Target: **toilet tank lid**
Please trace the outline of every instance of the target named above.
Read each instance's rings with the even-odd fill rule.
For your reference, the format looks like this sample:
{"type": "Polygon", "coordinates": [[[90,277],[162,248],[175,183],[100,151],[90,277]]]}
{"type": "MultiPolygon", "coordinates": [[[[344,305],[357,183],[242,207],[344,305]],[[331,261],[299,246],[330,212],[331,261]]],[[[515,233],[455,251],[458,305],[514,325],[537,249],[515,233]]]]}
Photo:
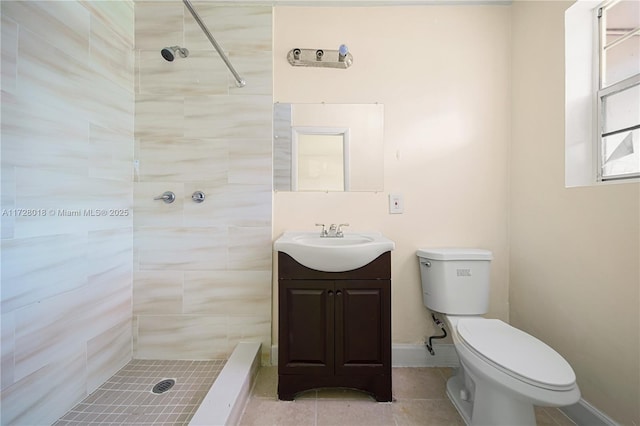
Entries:
{"type": "Polygon", "coordinates": [[[424,248],[417,250],[417,256],[421,258],[432,260],[493,260],[492,252],[488,250],[471,248],[424,248]]]}

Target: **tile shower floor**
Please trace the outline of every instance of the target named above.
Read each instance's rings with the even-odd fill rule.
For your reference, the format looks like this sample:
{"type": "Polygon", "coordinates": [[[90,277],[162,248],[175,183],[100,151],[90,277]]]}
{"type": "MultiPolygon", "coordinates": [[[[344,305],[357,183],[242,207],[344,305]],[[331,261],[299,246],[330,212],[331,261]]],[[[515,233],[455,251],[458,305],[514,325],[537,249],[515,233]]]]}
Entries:
{"type": "MultiPolygon", "coordinates": [[[[409,425],[422,426],[465,425],[446,395],[446,380],[452,372],[449,368],[393,368],[392,373],[394,403],[376,403],[374,399],[361,392],[339,389],[312,390],[301,394],[292,402],[277,401],[277,367],[262,367],[259,372],[239,424],[243,426],[264,426],[268,425],[289,426],[319,426],[324,425],[347,426],[362,426],[385,425],[392,426],[409,425]]],[[[556,409],[536,407],[536,417],[538,426],[566,426],[575,425],[563,413],[556,409]]]]}
{"type": "Polygon", "coordinates": [[[225,364],[226,360],[196,361],[152,360],[132,360],[96,390],[57,421],[53,426],[74,425],[187,425],[225,364]],[[168,378],[175,379],[175,385],[165,393],[159,394],[152,393],[153,386],[160,381],[168,378]]]}

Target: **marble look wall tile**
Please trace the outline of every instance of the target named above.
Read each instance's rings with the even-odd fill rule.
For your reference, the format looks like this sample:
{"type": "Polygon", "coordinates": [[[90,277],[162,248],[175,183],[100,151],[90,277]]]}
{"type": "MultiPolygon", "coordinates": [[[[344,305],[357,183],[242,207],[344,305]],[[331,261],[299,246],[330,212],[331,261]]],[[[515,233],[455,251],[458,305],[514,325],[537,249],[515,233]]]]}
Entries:
{"type": "Polygon", "coordinates": [[[3,169],[8,166],[25,167],[42,169],[49,168],[56,168],[65,169],[65,172],[86,177],[88,168],[88,134],[86,122],[70,119],[68,110],[55,105],[39,102],[37,97],[33,98],[13,96],[2,92],[2,165],[3,169]],[[55,144],[51,143],[52,135],[57,135],[55,144]]]}
{"type": "MultiPolygon", "coordinates": [[[[21,27],[18,43],[18,90],[27,97],[36,97],[39,101],[60,106],[65,104],[77,114],[74,118],[86,116],[88,112],[84,110],[86,100],[90,99],[94,73],[88,65],[88,38],[85,57],[73,56],[73,51],[63,50],[63,46],[55,43],[55,39],[50,38],[45,34],[32,32],[33,28],[25,29],[21,27]]],[[[38,3],[43,4],[47,2],[18,2],[20,3],[33,4],[38,3]]]]}
{"type": "Polygon", "coordinates": [[[199,138],[271,138],[271,124],[272,102],[271,96],[254,95],[240,96],[227,96],[211,95],[209,96],[186,96],[184,108],[184,132],[186,137],[199,138]]]}
{"type": "Polygon", "coordinates": [[[229,72],[229,93],[233,95],[271,95],[273,90],[272,55],[272,51],[244,51],[238,52],[234,51],[229,54],[229,58],[231,62],[236,70],[246,82],[245,86],[241,88],[237,87],[234,77],[229,72]]]}
{"type": "Polygon", "coordinates": [[[0,391],[3,391],[14,383],[14,361],[15,339],[15,333],[14,316],[13,311],[9,313],[3,313],[0,319],[0,330],[1,334],[0,347],[0,366],[1,370],[0,377],[0,391]]]}
{"type": "Polygon", "coordinates": [[[184,182],[203,181],[218,182],[222,183],[227,181],[228,165],[228,145],[226,141],[213,139],[165,138],[142,138],[139,143],[140,169],[139,175],[140,181],[164,181],[184,182]]]}
{"type": "Polygon", "coordinates": [[[182,313],[183,297],[183,289],[184,273],[181,271],[138,271],[134,273],[133,298],[133,315],[155,315],[178,314],[182,313]]]}
{"type": "Polygon", "coordinates": [[[118,367],[113,360],[131,356],[132,256],[132,216],[57,215],[57,209],[132,209],[132,152],[135,109],[133,87],[133,6],[131,2],[92,2],[2,1],[3,84],[2,103],[2,154],[3,208],[45,209],[47,216],[18,216],[2,223],[14,223],[3,229],[2,272],[2,422],[9,424],[51,424],[86,394],[88,370],[94,382],[113,373],[118,367]],[[119,324],[129,330],[128,337],[111,330],[119,324]],[[87,356],[93,363],[93,367],[87,367],[87,356]]]}
{"type": "Polygon", "coordinates": [[[88,234],[88,247],[87,254],[89,279],[88,284],[93,287],[100,286],[106,286],[122,288],[129,293],[132,286],[132,262],[131,262],[133,250],[132,232],[132,227],[121,228],[96,231],[90,231],[88,234]]]}
{"type": "Polygon", "coordinates": [[[184,102],[184,98],[179,95],[168,96],[164,95],[140,95],[136,95],[135,120],[135,132],[136,138],[152,138],[159,137],[163,138],[172,137],[183,137],[185,133],[184,102]]]}
{"type": "Polygon", "coordinates": [[[107,128],[94,124],[90,124],[89,131],[88,165],[89,173],[89,177],[119,180],[127,182],[131,182],[133,174],[133,152],[132,139],[130,134],[123,134],[107,128]]]}
{"type": "Polygon", "coordinates": [[[271,242],[271,227],[231,227],[229,230],[229,269],[238,270],[271,270],[272,253],[271,242]]]}
{"type": "Polygon", "coordinates": [[[179,45],[184,46],[185,44],[183,36],[183,17],[184,7],[182,2],[174,2],[160,1],[156,2],[148,1],[135,1],[135,45],[136,49],[156,50],[159,52],[163,47],[179,45]]]}
{"type": "Polygon", "coordinates": [[[274,190],[291,191],[291,178],[292,132],[291,128],[292,124],[292,105],[287,103],[276,103],[274,106],[274,119],[273,130],[274,134],[273,153],[274,190]]]}
{"type": "Polygon", "coordinates": [[[225,269],[227,264],[227,245],[228,238],[226,228],[215,227],[199,228],[168,228],[147,227],[138,229],[135,233],[139,255],[139,270],[212,270],[225,269]]]}
{"type": "Polygon", "coordinates": [[[226,186],[226,204],[230,210],[228,217],[228,225],[252,227],[268,227],[271,223],[271,192],[266,190],[264,185],[245,185],[235,184],[226,186]]]}
{"type": "Polygon", "coordinates": [[[28,29],[61,50],[82,61],[87,62],[89,51],[89,29],[90,15],[84,7],[76,2],[65,2],[61,4],[45,1],[2,1],[2,15],[7,15],[20,24],[21,29],[28,29]]]}
{"type": "Polygon", "coordinates": [[[119,323],[131,318],[131,302],[130,283],[113,283],[113,285],[88,285],[78,289],[46,299],[36,304],[28,305],[15,313],[15,379],[19,380],[24,377],[51,363],[79,352],[85,353],[86,342],[119,323]]]}
{"type": "Polygon", "coordinates": [[[271,227],[271,79],[271,7],[221,6],[203,2],[194,5],[217,39],[224,38],[231,47],[229,51],[251,80],[247,89],[236,89],[231,75],[187,10],[180,5],[185,40],[180,39],[168,22],[177,16],[171,5],[154,2],[137,2],[136,19],[147,20],[146,13],[157,11],[153,22],[136,25],[138,86],[136,100],[136,137],[138,145],[135,157],[140,160],[136,198],[136,225],[134,263],[138,263],[135,279],[134,310],[134,351],[137,358],[209,358],[229,355],[240,335],[266,342],[270,340],[271,272],[270,263],[271,240],[263,238],[263,232],[271,227]],[[173,210],[161,217],[141,194],[145,191],[160,190],[150,184],[183,185],[173,210]],[[189,48],[190,57],[170,63],[164,62],[159,55],[160,48],[177,44],[189,48]],[[241,251],[248,251],[249,262],[231,271],[229,252],[235,249],[239,266],[241,251]],[[173,40],[157,43],[163,35],[154,34],[159,19],[173,40]],[[190,197],[195,190],[206,192],[204,203],[194,203],[190,197]],[[235,324],[233,343],[228,337],[231,324],[235,324]],[[250,230],[229,229],[237,226],[261,228],[250,230]],[[238,321],[235,316],[247,315],[238,321]]]}
{"type": "MultiPolygon", "coordinates": [[[[220,5],[204,2],[193,2],[194,7],[216,40],[226,52],[245,51],[272,51],[272,11],[270,6],[238,6],[220,5]]],[[[184,19],[185,43],[195,49],[213,49],[209,41],[185,7],[184,19]]]]}
{"type": "Polygon", "coordinates": [[[109,1],[81,0],[80,2],[91,14],[92,21],[98,20],[111,29],[120,42],[133,49],[135,36],[134,25],[134,2],[131,0],[123,0],[115,2],[109,1]]]}
{"type": "Polygon", "coordinates": [[[55,295],[76,289],[87,283],[88,267],[86,256],[87,248],[87,234],[69,234],[7,240],[2,242],[2,300],[1,311],[6,313],[55,295]]]}
{"type": "MultiPolygon", "coordinates": [[[[0,206],[3,211],[10,211],[15,208],[15,168],[9,165],[2,164],[0,168],[0,206]]],[[[1,239],[7,239],[14,237],[15,216],[3,215],[0,220],[1,228],[1,239]]]]}
{"type": "Polygon", "coordinates": [[[138,316],[138,321],[136,359],[189,359],[196,360],[225,358],[229,356],[233,348],[228,342],[227,333],[226,317],[195,315],[162,315],[146,316],[138,316]]]}
{"type": "Polygon", "coordinates": [[[20,216],[15,218],[15,237],[26,237],[56,233],[71,233],[81,231],[126,227],[131,226],[132,202],[132,192],[130,186],[114,180],[98,179],[80,179],[76,176],[67,174],[62,171],[36,170],[29,168],[17,168],[16,173],[16,208],[27,209],[35,209],[46,212],[46,215],[30,216],[20,216]]]}
{"type": "Polygon", "coordinates": [[[230,342],[234,347],[238,342],[245,341],[261,341],[263,352],[270,351],[271,345],[271,321],[270,317],[253,315],[246,316],[238,315],[228,317],[228,338],[230,342]]]}
{"type": "Polygon", "coordinates": [[[47,365],[22,379],[3,391],[1,396],[2,412],[2,423],[9,425],[47,425],[53,423],[85,396],[86,366],[86,354],[81,351],[47,365]]]}
{"type": "Polygon", "coordinates": [[[126,90],[133,93],[134,56],[131,54],[133,47],[121,39],[113,28],[104,23],[101,19],[92,17],[91,21],[90,44],[90,64],[93,70],[116,83],[126,90]]]}
{"type": "Polygon", "coordinates": [[[129,362],[132,358],[132,323],[131,318],[128,318],[88,341],[86,350],[87,358],[87,375],[86,394],[90,394],[111,377],[117,371],[129,362]]]}
{"type": "Polygon", "coordinates": [[[271,192],[266,185],[213,185],[206,182],[185,184],[184,224],[188,226],[269,226],[271,214],[271,192]],[[198,204],[191,202],[190,195],[197,190],[202,190],[207,196],[203,203],[198,204]]]}
{"type": "Polygon", "coordinates": [[[1,56],[2,70],[1,68],[2,88],[2,92],[14,92],[16,85],[17,59],[18,41],[18,24],[14,21],[3,14],[1,18],[1,56]]]}
{"type": "Polygon", "coordinates": [[[128,134],[133,140],[134,134],[134,116],[136,109],[134,93],[128,89],[126,89],[117,84],[110,79],[103,77],[99,74],[93,73],[91,77],[92,88],[88,91],[90,95],[83,108],[82,113],[87,115],[86,119],[92,123],[114,131],[121,134],[128,134]]]}
{"type": "Polygon", "coordinates": [[[228,182],[232,184],[254,184],[260,182],[270,182],[272,179],[272,163],[271,159],[272,145],[271,139],[234,139],[229,142],[229,165],[228,182]]]}
{"type": "Polygon", "coordinates": [[[271,271],[253,271],[186,271],[184,278],[184,313],[196,314],[255,315],[264,318],[270,318],[271,304],[271,271]]]}
{"type": "Polygon", "coordinates": [[[216,52],[195,50],[189,49],[189,55],[186,59],[179,58],[171,62],[166,61],[160,54],[160,49],[141,50],[139,57],[140,82],[139,93],[144,94],[181,94],[185,95],[204,94],[228,94],[227,68],[216,52]]]}
{"type": "Polygon", "coordinates": [[[185,201],[185,191],[183,183],[169,182],[138,182],[134,184],[134,226],[139,227],[174,227],[183,225],[183,209],[185,201]],[[167,191],[173,192],[177,199],[172,203],[166,203],[160,200],[153,199],[160,196],[167,191]]]}
{"type": "Polygon", "coordinates": [[[184,222],[185,226],[196,227],[219,226],[226,226],[228,223],[228,216],[231,212],[226,204],[227,202],[225,187],[227,187],[226,183],[204,182],[191,182],[185,183],[184,208],[184,222]],[[201,191],[205,193],[205,200],[201,203],[195,203],[192,199],[192,194],[196,191],[201,191]]]}

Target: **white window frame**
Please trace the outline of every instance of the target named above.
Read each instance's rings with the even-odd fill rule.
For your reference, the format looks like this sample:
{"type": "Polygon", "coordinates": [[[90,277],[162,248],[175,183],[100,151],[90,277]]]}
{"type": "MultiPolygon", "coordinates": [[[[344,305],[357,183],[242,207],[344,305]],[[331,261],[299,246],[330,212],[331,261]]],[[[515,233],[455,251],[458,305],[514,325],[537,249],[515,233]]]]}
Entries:
{"type": "Polygon", "coordinates": [[[640,183],[640,177],[602,181],[598,179],[600,164],[600,148],[598,128],[598,102],[597,91],[599,87],[599,32],[597,14],[598,9],[603,4],[602,0],[578,0],[565,11],[565,188],[632,183],[640,183]]]}
{"type": "MultiPolygon", "coordinates": [[[[620,175],[615,175],[603,176],[604,160],[602,155],[603,151],[603,140],[605,137],[640,128],[640,123],[627,128],[617,130],[608,132],[604,132],[605,122],[604,99],[608,96],[628,90],[640,83],[640,73],[634,75],[625,79],[609,85],[604,86],[604,75],[606,72],[605,65],[606,26],[603,17],[604,11],[618,3],[618,0],[607,0],[599,5],[595,10],[595,17],[597,42],[593,42],[597,53],[594,56],[597,60],[595,84],[596,110],[596,117],[595,121],[596,127],[594,134],[596,140],[595,147],[595,157],[597,161],[596,168],[596,181],[601,182],[625,179],[636,179],[640,177],[640,171],[633,173],[627,173],[620,175]]],[[[629,32],[627,36],[617,40],[613,45],[607,46],[610,48],[634,36],[639,29],[637,28],[629,32]]]]}

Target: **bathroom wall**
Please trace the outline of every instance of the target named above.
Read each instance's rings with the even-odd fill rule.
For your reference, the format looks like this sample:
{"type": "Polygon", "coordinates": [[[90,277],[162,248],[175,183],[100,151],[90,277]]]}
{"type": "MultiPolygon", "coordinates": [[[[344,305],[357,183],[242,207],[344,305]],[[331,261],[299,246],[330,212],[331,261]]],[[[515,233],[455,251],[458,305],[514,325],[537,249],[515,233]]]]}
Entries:
{"type": "MultiPolygon", "coordinates": [[[[396,250],[392,252],[392,322],[394,343],[420,343],[434,331],[429,315],[422,302],[418,262],[415,252],[420,247],[453,246],[482,247],[493,251],[491,300],[489,316],[508,320],[508,148],[510,129],[510,12],[509,6],[415,6],[393,7],[281,7],[275,7],[274,30],[274,100],[279,102],[382,103],[385,111],[384,132],[385,142],[384,191],[377,193],[311,193],[275,192],[273,239],[286,230],[315,230],[315,223],[350,223],[347,232],[378,230],[396,242],[396,250]],[[342,43],[347,44],[354,57],[353,65],[347,70],[293,67],[286,60],[286,53],[293,47],[335,49],[342,43]],[[400,192],[404,197],[404,214],[388,214],[388,192],[400,192]]],[[[277,316],[274,316],[274,337],[277,342],[277,316]]]]}
{"type": "Polygon", "coordinates": [[[2,109],[1,152],[2,156],[1,345],[1,424],[50,424],[96,388],[132,357],[132,210],[133,190],[132,171],[134,127],[133,56],[133,3],[128,1],[113,2],[37,1],[21,2],[1,1],[2,60],[2,109]]]}
{"type": "Polygon", "coordinates": [[[271,6],[219,6],[207,1],[192,3],[247,84],[244,88],[238,88],[223,62],[182,2],[139,2],[135,3],[136,95],[135,131],[137,170],[135,176],[134,216],[134,278],[133,301],[135,358],[190,359],[227,358],[239,340],[260,340],[267,355],[271,340],[271,234],[272,20],[271,6]],[[162,48],[176,45],[189,49],[189,57],[168,62],[159,55],[162,48]],[[171,204],[152,200],[166,191],[174,191],[177,200],[171,204]],[[205,201],[198,205],[190,197],[196,189],[206,193],[205,201]]]}
{"type": "Polygon", "coordinates": [[[510,157],[510,316],[512,323],[546,342],[566,357],[576,372],[583,398],[621,424],[640,424],[640,317],[640,185],[636,183],[611,184],[577,188],[564,188],[564,12],[573,2],[518,2],[512,5],[513,33],[513,128],[510,157]]]}

